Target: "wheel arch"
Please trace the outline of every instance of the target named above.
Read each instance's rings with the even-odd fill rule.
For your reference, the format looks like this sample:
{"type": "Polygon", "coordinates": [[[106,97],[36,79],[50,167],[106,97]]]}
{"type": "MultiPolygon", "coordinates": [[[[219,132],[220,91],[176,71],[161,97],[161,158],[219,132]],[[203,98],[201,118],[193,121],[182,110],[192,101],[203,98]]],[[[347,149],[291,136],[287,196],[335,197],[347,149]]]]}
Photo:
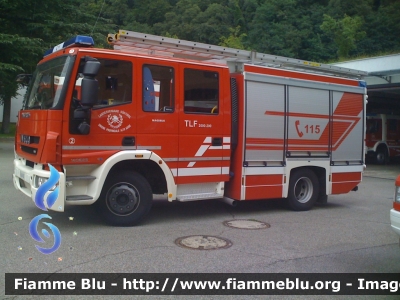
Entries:
{"type": "Polygon", "coordinates": [[[291,168],[287,171],[288,177],[284,189],[283,198],[287,198],[289,191],[289,185],[292,174],[298,170],[303,169],[308,169],[314,172],[318,179],[319,185],[319,197],[322,197],[327,195],[328,189],[328,183],[327,181],[329,177],[329,162],[325,162],[320,165],[310,165],[306,166],[302,165],[300,166],[296,165],[291,168]]]}
{"type": "Polygon", "coordinates": [[[375,153],[379,150],[377,149],[385,148],[388,155],[389,155],[389,148],[386,142],[382,141],[378,141],[380,142],[376,142],[373,148],[373,150],[375,153]]]}
{"type": "MultiPolygon", "coordinates": [[[[290,170],[287,188],[288,188],[287,195],[285,200],[289,207],[294,210],[307,210],[311,209],[321,196],[321,194],[326,195],[326,169],[322,167],[318,166],[311,166],[301,166],[295,167],[290,170]],[[310,198],[306,195],[305,197],[310,199],[303,203],[301,199],[295,200],[297,197],[292,193],[295,193],[297,183],[304,175],[304,180],[309,181],[311,189],[311,193],[310,198]]],[[[309,190],[304,194],[307,194],[309,190]]]]}
{"type": "Polygon", "coordinates": [[[379,149],[385,149],[386,152],[388,156],[390,156],[389,149],[389,148],[386,142],[382,142],[378,144],[377,143],[375,150],[376,153],[379,149]]]}
{"type": "Polygon", "coordinates": [[[308,169],[314,172],[317,177],[319,182],[320,190],[323,189],[326,194],[326,184],[327,174],[328,172],[326,168],[322,166],[315,166],[309,165],[311,166],[301,166],[290,169],[288,181],[289,182],[291,177],[293,173],[298,171],[299,170],[304,169],[308,169]]]}
{"type": "Polygon", "coordinates": [[[168,200],[174,200],[176,197],[176,184],[171,170],[164,161],[158,155],[153,152],[145,150],[138,151],[128,151],[118,152],[109,158],[100,166],[95,170],[93,175],[97,178],[90,185],[88,189],[89,194],[97,201],[100,195],[107,177],[118,171],[131,170],[141,174],[149,183],[152,189],[153,193],[168,193],[168,200]]]}

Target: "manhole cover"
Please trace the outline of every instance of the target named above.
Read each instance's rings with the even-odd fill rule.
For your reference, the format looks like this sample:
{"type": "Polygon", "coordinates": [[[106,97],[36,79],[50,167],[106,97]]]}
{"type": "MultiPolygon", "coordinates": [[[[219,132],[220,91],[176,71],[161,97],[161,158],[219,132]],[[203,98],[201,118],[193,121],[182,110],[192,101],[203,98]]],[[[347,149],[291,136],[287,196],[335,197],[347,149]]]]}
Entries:
{"type": "Polygon", "coordinates": [[[270,224],[263,222],[255,220],[233,220],[229,221],[224,221],[223,223],[224,225],[232,228],[243,229],[248,229],[252,230],[257,229],[263,229],[270,228],[270,224]]]}
{"type": "Polygon", "coordinates": [[[219,237],[212,236],[198,235],[193,236],[188,236],[179,238],[174,241],[179,246],[186,248],[198,250],[211,250],[224,249],[228,248],[232,246],[232,242],[227,239],[219,237]]]}

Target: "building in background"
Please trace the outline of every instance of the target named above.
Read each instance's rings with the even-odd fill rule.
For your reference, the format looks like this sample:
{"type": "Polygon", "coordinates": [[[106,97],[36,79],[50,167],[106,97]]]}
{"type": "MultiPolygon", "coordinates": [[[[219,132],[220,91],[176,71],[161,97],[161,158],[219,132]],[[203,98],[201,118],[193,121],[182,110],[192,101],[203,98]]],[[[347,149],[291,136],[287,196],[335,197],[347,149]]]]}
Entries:
{"type": "MultiPolygon", "coordinates": [[[[26,87],[23,87],[18,90],[18,94],[17,96],[12,98],[11,105],[10,123],[16,123],[17,119],[18,111],[22,108],[23,100],[26,91],[26,87]]],[[[3,120],[3,112],[4,106],[2,105],[0,105],[0,122],[4,121],[3,120]]]]}
{"type": "Polygon", "coordinates": [[[400,53],[396,54],[361,59],[333,64],[336,66],[354,69],[368,72],[369,74],[365,78],[367,85],[368,100],[367,113],[400,115],[400,53]]]}

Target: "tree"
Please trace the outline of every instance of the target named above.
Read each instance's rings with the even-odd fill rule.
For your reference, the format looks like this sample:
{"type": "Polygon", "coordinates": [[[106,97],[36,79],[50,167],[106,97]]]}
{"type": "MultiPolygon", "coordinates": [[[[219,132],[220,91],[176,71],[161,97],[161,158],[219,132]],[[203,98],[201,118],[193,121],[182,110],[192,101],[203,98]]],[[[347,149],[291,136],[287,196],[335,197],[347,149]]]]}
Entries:
{"type": "Polygon", "coordinates": [[[219,39],[221,40],[219,44],[220,45],[226,47],[228,47],[238,49],[245,49],[245,47],[243,43],[243,39],[246,37],[246,33],[240,33],[240,26],[235,27],[237,28],[229,28],[230,34],[228,37],[223,36],[219,39]]]}
{"type": "Polygon", "coordinates": [[[0,47],[2,51],[0,66],[0,104],[3,105],[3,119],[2,126],[0,130],[0,133],[6,134],[9,133],[10,114],[11,106],[11,99],[17,95],[17,91],[21,83],[18,83],[16,79],[17,75],[23,72],[28,68],[27,64],[35,59],[37,53],[41,48],[39,47],[40,41],[39,39],[32,39],[21,37],[16,35],[0,34],[0,47]]]}
{"type": "Polygon", "coordinates": [[[361,39],[365,36],[365,32],[360,30],[363,24],[362,18],[358,16],[352,17],[345,15],[343,19],[339,20],[334,19],[328,15],[324,15],[324,20],[321,26],[321,29],[333,37],[334,41],[338,48],[338,54],[339,58],[347,58],[350,51],[356,48],[356,42],[361,39]]]}
{"type": "Polygon", "coordinates": [[[25,5],[24,1],[2,1],[0,4],[0,20],[2,24],[0,35],[0,102],[3,106],[3,121],[0,133],[9,133],[11,101],[12,97],[16,96],[19,85],[16,80],[16,76],[20,73],[32,70],[31,66],[37,58],[42,49],[40,45],[41,40],[36,38],[31,38],[18,35],[19,27],[24,17],[16,13],[21,8],[25,5]]]}
{"type": "Polygon", "coordinates": [[[272,54],[299,58],[299,54],[302,47],[302,42],[306,37],[311,28],[309,24],[303,24],[307,19],[302,17],[299,13],[296,0],[270,0],[265,2],[257,8],[253,19],[250,25],[251,29],[248,33],[248,44],[257,50],[257,51],[272,54]]]}
{"type": "MultiPolygon", "coordinates": [[[[151,1],[145,0],[135,0],[130,12],[133,16],[134,21],[139,23],[146,24],[151,27],[156,23],[161,23],[165,21],[165,14],[173,8],[167,0],[155,0],[151,1]]],[[[125,22],[126,25],[131,25],[127,22],[125,22]]]]}
{"type": "Polygon", "coordinates": [[[376,1],[376,2],[372,13],[364,17],[365,21],[364,27],[366,32],[365,38],[358,43],[357,52],[366,53],[378,53],[392,51],[400,51],[400,39],[398,38],[400,30],[400,1],[380,1],[376,1]]]}
{"type": "Polygon", "coordinates": [[[0,20],[2,25],[0,29],[0,99],[4,106],[1,133],[8,133],[10,116],[11,98],[16,95],[18,87],[16,80],[16,75],[23,72],[28,73],[33,72],[34,68],[46,49],[54,46],[78,34],[97,34],[100,32],[105,45],[105,35],[107,24],[106,20],[98,17],[98,11],[96,15],[92,15],[78,9],[80,1],[76,0],[65,1],[61,0],[54,0],[50,2],[44,1],[39,2],[34,0],[2,0],[0,3],[0,20]],[[93,25],[100,19],[97,23],[97,33],[93,32],[93,25]]]}

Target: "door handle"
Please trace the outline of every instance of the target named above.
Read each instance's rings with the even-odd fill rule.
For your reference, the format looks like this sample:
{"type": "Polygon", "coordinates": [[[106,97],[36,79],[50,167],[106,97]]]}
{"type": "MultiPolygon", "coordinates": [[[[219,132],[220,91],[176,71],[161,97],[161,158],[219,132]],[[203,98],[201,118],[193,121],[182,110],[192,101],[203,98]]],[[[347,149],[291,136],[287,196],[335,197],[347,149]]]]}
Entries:
{"type": "Polygon", "coordinates": [[[221,137],[216,137],[212,139],[212,146],[222,146],[223,144],[223,138],[221,137]]]}
{"type": "Polygon", "coordinates": [[[135,144],[135,137],[129,136],[128,137],[124,137],[122,141],[122,146],[134,146],[135,144]]]}

